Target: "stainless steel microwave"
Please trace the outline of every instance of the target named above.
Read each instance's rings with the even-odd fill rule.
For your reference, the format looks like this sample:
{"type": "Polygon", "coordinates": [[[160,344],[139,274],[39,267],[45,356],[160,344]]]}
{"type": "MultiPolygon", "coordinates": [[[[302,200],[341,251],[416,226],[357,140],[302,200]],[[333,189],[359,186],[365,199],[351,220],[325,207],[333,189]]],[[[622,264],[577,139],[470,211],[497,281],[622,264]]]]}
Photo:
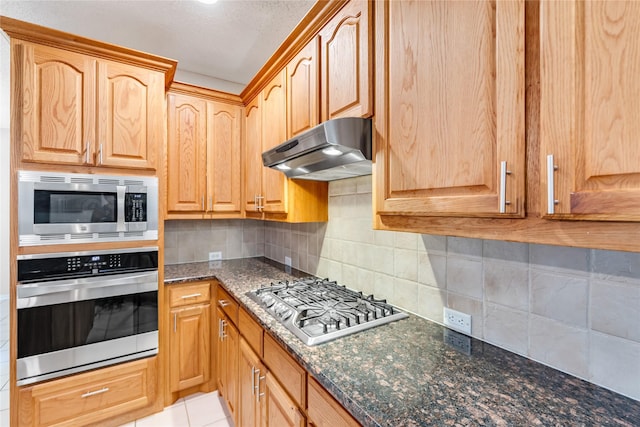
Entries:
{"type": "Polygon", "coordinates": [[[155,177],[41,172],[18,170],[18,220],[19,246],[26,246],[71,243],[105,242],[139,240],[158,240],[158,181],[155,177]]]}

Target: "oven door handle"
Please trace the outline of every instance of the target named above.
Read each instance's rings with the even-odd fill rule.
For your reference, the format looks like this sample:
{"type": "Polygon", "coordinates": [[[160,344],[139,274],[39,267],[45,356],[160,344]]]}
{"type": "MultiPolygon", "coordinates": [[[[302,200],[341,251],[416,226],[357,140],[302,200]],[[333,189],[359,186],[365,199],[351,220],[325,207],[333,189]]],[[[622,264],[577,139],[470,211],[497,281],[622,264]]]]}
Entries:
{"type": "Polygon", "coordinates": [[[23,284],[17,284],[17,309],[40,306],[110,297],[113,296],[154,291],[158,291],[158,272],[156,270],[147,272],[119,274],[108,276],[92,277],[23,284]]]}

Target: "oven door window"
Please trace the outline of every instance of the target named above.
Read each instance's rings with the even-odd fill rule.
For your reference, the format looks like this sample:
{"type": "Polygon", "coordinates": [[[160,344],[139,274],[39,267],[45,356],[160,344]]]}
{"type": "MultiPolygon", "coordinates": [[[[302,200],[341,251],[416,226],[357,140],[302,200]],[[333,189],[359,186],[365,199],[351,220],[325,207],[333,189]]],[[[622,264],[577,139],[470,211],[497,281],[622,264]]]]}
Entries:
{"type": "Polygon", "coordinates": [[[18,358],[51,352],[158,330],[157,291],[125,295],[82,301],[20,309],[18,311],[18,358]]]}
{"type": "Polygon", "coordinates": [[[46,190],[34,190],[34,224],[78,224],[101,223],[117,223],[117,192],[109,192],[69,191],[46,190]]]}

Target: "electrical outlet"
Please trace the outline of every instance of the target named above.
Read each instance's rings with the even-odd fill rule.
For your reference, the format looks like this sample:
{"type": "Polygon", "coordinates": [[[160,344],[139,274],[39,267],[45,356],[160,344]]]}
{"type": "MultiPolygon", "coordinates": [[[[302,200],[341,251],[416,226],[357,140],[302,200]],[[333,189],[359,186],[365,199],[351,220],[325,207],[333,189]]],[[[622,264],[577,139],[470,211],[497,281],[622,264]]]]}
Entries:
{"type": "Polygon", "coordinates": [[[285,266],[289,266],[290,267],[292,266],[292,262],[290,257],[286,256],[285,257],[285,266]]]}
{"type": "Polygon", "coordinates": [[[214,252],[209,252],[209,261],[214,261],[221,260],[222,258],[222,252],[218,251],[214,252]]]}
{"type": "Polygon", "coordinates": [[[471,316],[467,314],[454,310],[444,307],[443,311],[444,317],[444,325],[458,331],[471,336],[471,316]]]}

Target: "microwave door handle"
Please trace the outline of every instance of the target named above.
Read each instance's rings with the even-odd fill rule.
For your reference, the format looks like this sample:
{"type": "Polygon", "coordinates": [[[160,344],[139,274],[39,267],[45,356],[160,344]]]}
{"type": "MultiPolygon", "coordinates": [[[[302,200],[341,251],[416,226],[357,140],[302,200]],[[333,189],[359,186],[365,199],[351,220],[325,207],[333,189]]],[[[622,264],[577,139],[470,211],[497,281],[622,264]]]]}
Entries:
{"type": "Polygon", "coordinates": [[[127,231],[126,227],[125,218],[125,210],[126,192],[127,186],[116,186],[117,196],[117,217],[116,232],[122,232],[127,231]]]}

